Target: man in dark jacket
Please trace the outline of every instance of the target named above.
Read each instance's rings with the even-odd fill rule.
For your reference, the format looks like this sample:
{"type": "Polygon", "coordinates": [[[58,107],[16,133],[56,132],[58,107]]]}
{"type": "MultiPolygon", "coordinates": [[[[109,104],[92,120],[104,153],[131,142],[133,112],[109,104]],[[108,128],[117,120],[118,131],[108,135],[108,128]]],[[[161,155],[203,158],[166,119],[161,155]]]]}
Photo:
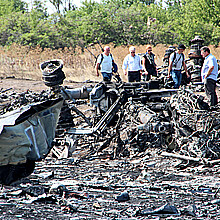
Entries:
{"type": "Polygon", "coordinates": [[[143,57],[143,68],[144,72],[142,74],[147,81],[151,79],[152,76],[157,76],[158,73],[157,70],[154,58],[155,56],[152,52],[152,48],[149,44],[146,48],[146,53],[143,57]]]}

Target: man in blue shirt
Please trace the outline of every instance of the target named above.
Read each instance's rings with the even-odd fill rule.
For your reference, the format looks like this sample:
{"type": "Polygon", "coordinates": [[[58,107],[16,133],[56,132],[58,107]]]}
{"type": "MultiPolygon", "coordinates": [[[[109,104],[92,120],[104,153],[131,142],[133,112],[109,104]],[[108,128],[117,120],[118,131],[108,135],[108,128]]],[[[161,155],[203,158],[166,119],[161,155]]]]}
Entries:
{"type": "Polygon", "coordinates": [[[214,106],[217,105],[218,101],[217,102],[216,87],[216,83],[218,75],[218,66],[216,58],[210,53],[210,49],[209,48],[205,46],[200,49],[201,51],[201,55],[205,58],[201,73],[203,83],[204,81],[205,90],[207,97],[208,97],[210,106],[214,106]]]}
{"type": "Polygon", "coordinates": [[[128,82],[140,82],[141,80],[141,72],[142,68],[141,64],[141,60],[139,56],[135,54],[135,46],[134,48],[133,46],[129,48],[130,54],[127,55],[124,59],[122,67],[123,70],[125,75],[127,75],[127,70],[128,72],[128,82]]]}

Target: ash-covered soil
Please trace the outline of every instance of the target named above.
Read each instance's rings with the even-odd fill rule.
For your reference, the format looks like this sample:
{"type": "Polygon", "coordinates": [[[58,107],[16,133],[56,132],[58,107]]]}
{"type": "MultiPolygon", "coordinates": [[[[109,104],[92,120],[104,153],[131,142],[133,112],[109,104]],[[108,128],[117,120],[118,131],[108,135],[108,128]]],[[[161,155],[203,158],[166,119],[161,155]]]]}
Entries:
{"type": "MultiPolygon", "coordinates": [[[[56,159],[51,152],[45,159],[36,163],[35,171],[28,177],[14,183],[10,186],[2,186],[0,193],[0,219],[124,219],[220,219],[220,163],[212,164],[212,165],[177,159],[163,155],[166,149],[160,148],[149,148],[142,152],[137,152],[129,156],[116,159],[112,159],[111,154],[112,150],[111,146],[103,152],[99,152],[91,155],[91,146],[83,144],[83,148],[77,145],[71,157],[63,159],[56,159]]],[[[40,91],[47,88],[42,82],[12,79],[3,79],[0,84],[1,88],[14,90],[20,92],[28,90],[40,91]]],[[[66,83],[74,87],[81,87],[84,83],[66,83]]]]}
{"type": "Polygon", "coordinates": [[[172,159],[161,156],[158,149],[150,149],[143,154],[135,155],[135,158],[128,158],[111,160],[107,157],[103,158],[98,156],[85,159],[78,163],[75,163],[80,154],[79,152],[86,151],[86,149],[80,149],[75,152],[74,157],[59,160],[49,157],[42,161],[37,163],[34,173],[29,177],[18,182],[12,186],[1,186],[0,203],[1,219],[220,219],[219,207],[220,203],[219,195],[220,173],[219,164],[211,167],[193,164],[184,169],[180,167],[181,161],[177,159],[172,159]],[[118,197],[124,193],[124,197],[118,197]]]}
{"type": "MultiPolygon", "coordinates": [[[[48,88],[44,83],[43,81],[29,80],[24,79],[10,78],[11,77],[7,78],[0,79],[0,88],[4,89],[8,89],[17,92],[24,92],[28,90],[35,91],[33,92],[38,92],[43,90],[47,90],[48,88]]],[[[80,82],[64,81],[64,86],[68,85],[74,88],[75,87],[77,88],[82,86],[88,83],[80,82]]]]}

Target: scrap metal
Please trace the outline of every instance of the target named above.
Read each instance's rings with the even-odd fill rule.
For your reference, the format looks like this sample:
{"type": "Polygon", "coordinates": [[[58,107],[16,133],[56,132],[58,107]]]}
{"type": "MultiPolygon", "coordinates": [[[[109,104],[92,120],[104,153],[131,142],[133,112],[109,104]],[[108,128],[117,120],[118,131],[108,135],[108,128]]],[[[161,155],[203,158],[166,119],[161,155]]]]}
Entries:
{"type": "MultiPolygon", "coordinates": [[[[213,117],[209,111],[208,106],[203,97],[195,94],[191,88],[181,90],[164,88],[164,82],[159,78],[148,81],[135,83],[127,83],[118,81],[114,82],[101,82],[94,86],[70,89],[70,88],[61,86],[64,77],[61,70],[63,66],[61,61],[53,59],[51,64],[48,60],[40,65],[43,75],[43,80],[51,89],[47,92],[43,92],[39,95],[47,99],[61,99],[65,102],[59,106],[61,113],[59,118],[53,126],[48,123],[48,130],[51,131],[51,125],[56,134],[49,137],[49,149],[53,146],[52,155],[58,158],[69,157],[74,154],[74,150],[78,147],[85,148],[89,147],[88,151],[83,153],[76,163],[81,161],[99,155],[108,155],[112,158],[128,157],[132,157],[151,148],[159,148],[166,151],[176,151],[189,157],[202,158],[208,158],[216,161],[219,157],[218,129],[219,125],[218,112],[213,117]],[[85,106],[89,100],[89,105],[86,110],[80,109],[80,106],[85,106]]],[[[46,157],[48,150],[41,155],[34,153],[34,149],[40,148],[42,143],[36,144],[32,141],[29,147],[31,153],[27,155],[35,155],[35,157],[26,158],[35,161],[46,157]]],[[[15,94],[20,98],[20,102],[24,105],[28,103],[28,96],[33,102],[33,98],[28,92],[21,95],[15,94]]],[[[24,155],[17,163],[25,163],[24,155]]],[[[31,138],[25,133],[29,140],[33,140],[40,138],[31,138]]],[[[2,109],[2,113],[5,112],[6,104],[2,109]]],[[[42,141],[42,135],[39,135],[42,141]]],[[[47,129],[44,133],[48,133],[47,129]]],[[[38,95],[33,94],[34,97],[38,95]]]]}
{"type": "MultiPolygon", "coordinates": [[[[52,121],[45,120],[45,132],[52,134],[55,130],[55,137],[48,135],[48,139],[51,144],[45,149],[41,143],[44,136],[35,133],[25,132],[26,138],[32,140],[30,134],[36,134],[35,138],[41,142],[30,142],[27,162],[14,165],[0,166],[0,177],[2,185],[0,193],[1,211],[7,218],[38,219],[44,218],[77,219],[146,219],[161,218],[168,219],[172,218],[179,219],[219,219],[219,172],[220,160],[219,131],[220,127],[219,108],[211,111],[204,98],[195,91],[195,86],[183,87],[179,90],[164,89],[160,80],[153,80],[149,82],[131,83],[110,83],[102,82],[94,86],[90,86],[74,89],[58,85],[50,86],[50,91],[43,91],[39,94],[28,91],[21,94],[14,93],[10,90],[1,92],[1,118],[8,111],[15,119],[15,126],[20,126],[24,123],[31,127],[40,126],[45,115],[52,121]],[[57,110],[61,112],[56,126],[50,126],[53,120],[49,106],[43,103],[52,103],[51,99],[61,101],[57,110]],[[19,109],[28,109],[18,116],[18,121],[13,112],[19,112],[19,109]],[[40,101],[38,108],[32,104],[33,100],[40,101]],[[19,182],[13,182],[27,176],[19,182]],[[39,148],[38,155],[34,150],[39,148]],[[37,159],[35,171],[33,171],[37,159]],[[12,99],[14,104],[10,105],[12,99]]],[[[18,133],[12,135],[19,135],[23,129],[19,129],[18,133]]],[[[16,147],[22,146],[20,141],[16,147]]],[[[11,148],[10,153],[17,148],[11,148]]],[[[13,130],[13,126],[8,126],[13,130]]]]}

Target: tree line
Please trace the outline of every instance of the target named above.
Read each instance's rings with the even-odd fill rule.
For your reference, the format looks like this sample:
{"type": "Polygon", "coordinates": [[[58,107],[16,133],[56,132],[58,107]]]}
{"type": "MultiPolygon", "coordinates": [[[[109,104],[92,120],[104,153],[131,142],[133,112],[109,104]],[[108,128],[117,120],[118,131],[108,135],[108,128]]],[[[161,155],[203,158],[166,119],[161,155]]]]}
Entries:
{"type": "Polygon", "coordinates": [[[103,0],[99,3],[91,0],[85,0],[79,8],[76,7],[73,0],[49,0],[57,11],[49,15],[47,6],[43,0],[33,0],[31,9],[23,0],[0,0],[0,46],[9,46],[14,43],[21,45],[36,46],[55,49],[68,47],[75,48],[79,45],[82,49],[92,43],[97,39],[104,44],[108,44],[112,42],[115,45],[127,45],[162,44],[171,45],[180,43],[189,44],[189,40],[198,35],[205,40],[206,45],[212,44],[218,46],[220,39],[220,0],[162,0],[158,1],[154,0],[103,0]]]}

